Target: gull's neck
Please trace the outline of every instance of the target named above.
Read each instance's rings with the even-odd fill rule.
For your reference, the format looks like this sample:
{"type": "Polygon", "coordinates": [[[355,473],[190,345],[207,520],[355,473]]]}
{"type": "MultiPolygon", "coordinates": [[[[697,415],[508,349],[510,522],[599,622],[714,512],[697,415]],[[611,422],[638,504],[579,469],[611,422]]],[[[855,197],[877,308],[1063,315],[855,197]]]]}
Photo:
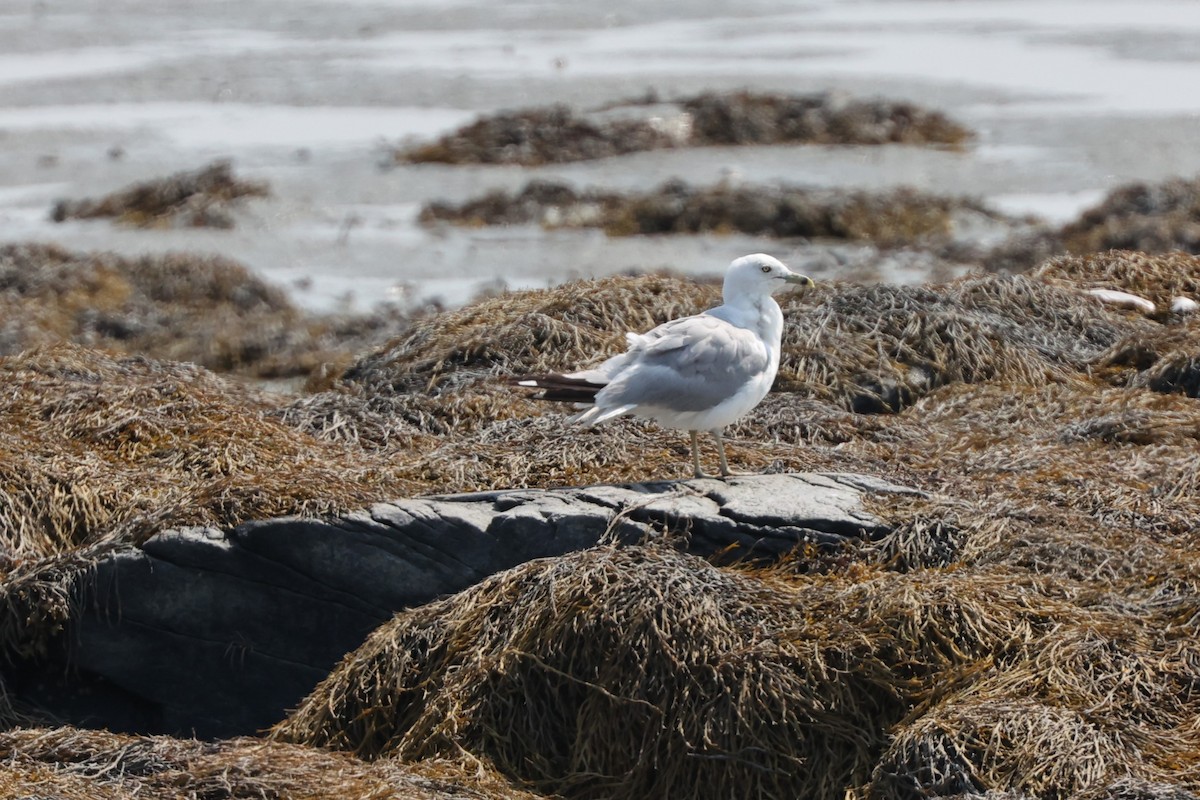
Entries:
{"type": "Polygon", "coordinates": [[[751,330],[764,340],[770,350],[777,351],[782,332],[783,323],[781,310],[776,301],[769,295],[744,295],[736,298],[732,302],[726,301],[723,305],[706,312],[739,327],[751,330]]]}

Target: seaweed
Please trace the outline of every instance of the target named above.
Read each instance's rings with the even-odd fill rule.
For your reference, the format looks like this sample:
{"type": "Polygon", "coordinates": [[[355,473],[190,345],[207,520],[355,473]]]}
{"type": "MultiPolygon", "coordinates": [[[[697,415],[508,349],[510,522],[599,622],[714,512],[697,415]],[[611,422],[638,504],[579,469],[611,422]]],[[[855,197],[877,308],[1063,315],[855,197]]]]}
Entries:
{"type": "MultiPolygon", "coordinates": [[[[46,779],[68,796],[163,792],[285,794],[307,779],[316,797],[338,779],[355,788],[434,774],[486,776],[493,791],[580,798],[636,796],[886,798],[950,796],[1184,800],[1199,792],[1200,572],[1195,521],[1200,515],[1200,410],[1181,376],[1170,389],[1153,383],[1195,339],[1191,319],[1114,310],[1085,294],[1096,286],[1134,290],[1156,299],[1191,290],[1195,258],[1121,253],[1056,261],[1028,276],[980,275],[919,288],[831,283],[783,301],[787,326],[780,380],[764,402],[730,430],[729,458],[741,468],[863,473],[922,490],[921,494],[871,497],[867,507],[890,531],[821,560],[802,548],[766,565],[682,555],[672,535],[650,546],[609,546],[524,564],[459,593],[400,613],[343,662],[268,739],[199,744],[94,732],[13,730],[0,739],[8,787],[46,779]],[[327,771],[325,779],[294,771],[302,761],[327,771]]],[[[578,282],[550,290],[508,293],[432,317],[360,361],[326,391],[291,398],[263,395],[195,367],[63,347],[3,358],[4,530],[9,531],[0,633],[8,659],[36,659],[70,619],[69,582],[111,548],[134,546],[155,529],[191,521],[220,525],[280,513],[327,514],[410,493],[647,480],[685,474],[686,439],[633,418],[579,431],[502,382],[511,373],[561,369],[620,350],[620,334],[712,305],[718,288],[666,274],[578,282]]],[[[29,724],[17,697],[0,709],[5,725],[29,724]]]]}
{"type": "Polygon", "coordinates": [[[1019,232],[983,258],[985,267],[993,271],[1019,271],[1032,268],[1051,256],[1066,254],[1082,255],[1113,250],[1136,251],[1157,255],[1179,251],[1192,254],[1200,253],[1200,179],[1173,178],[1157,183],[1135,182],[1122,185],[1110,191],[1100,203],[1083,211],[1077,219],[1056,228],[1044,225],[1031,232],[1019,232]]]}
{"type": "Polygon", "coordinates": [[[550,228],[598,227],[613,236],[736,232],[780,238],[798,237],[872,243],[880,247],[919,246],[948,248],[956,220],[968,214],[1007,229],[1021,224],[970,199],[940,196],[906,188],[878,192],[743,185],[696,188],[676,179],[646,193],[625,193],[595,190],[577,191],[567,184],[535,179],[513,194],[498,189],[457,206],[435,201],[424,206],[419,216],[423,223],[448,222],[467,226],[535,224],[550,228]]]}
{"type": "Polygon", "coordinates": [[[355,353],[388,338],[408,326],[409,316],[386,306],[362,315],[313,315],[294,306],[283,289],[254,276],[243,264],[223,257],[177,253],[124,257],[106,253],[80,253],[51,245],[13,244],[0,246],[0,309],[5,323],[0,328],[0,354],[15,354],[30,348],[66,342],[163,359],[194,362],[211,369],[258,378],[292,378],[313,376],[351,360],[355,353]]]}
{"type": "Polygon", "coordinates": [[[55,223],[73,219],[113,218],[119,223],[142,228],[165,227],[204,227],[227,229],[235,227],[234,212],[244,198],[269,196],[267,183],[241,180],[234,176],[231,161],[221,160],[194,171],[179,172],[168,177],[136,184],[98,199],[58,201],[50,214],[55,223]]]}
{"type": "Polygon", "coordinates": [[[187,800],[260,800],[264,798],[308,798],[312,800],[368,799],[373,800],[534,800],[535,795],[524,792],[476,765],[469,767],[441,762],[412,767],[386,762],[366,763],[343,754],[251,738],[234,739],[211,743],[162,736],[144,737],[66,727],[0,732],[0,791],[7,796],[51,796],[65,800],[123,800],[148,797],[187,800]]]}
{"type": "Polygon", "coordinates": [[[704,93],[664,104],[642,100],[615,104],[584,114],[562,104],[487,115],[431,143],[395,151],[395,160],[402,163],[509,164],[532,166],[612,157],[642,151],[688,146],[790,144],[880,145],[892,143],[959,147],[971,138],[971,131],[941,113],[911,103],[882,100],[857,100],[833,93],[803,95],[744,92],[704,93]],[[639,106],[656,106],[640,115],[613,116],[613,109],[637,111],[639,106]]]}

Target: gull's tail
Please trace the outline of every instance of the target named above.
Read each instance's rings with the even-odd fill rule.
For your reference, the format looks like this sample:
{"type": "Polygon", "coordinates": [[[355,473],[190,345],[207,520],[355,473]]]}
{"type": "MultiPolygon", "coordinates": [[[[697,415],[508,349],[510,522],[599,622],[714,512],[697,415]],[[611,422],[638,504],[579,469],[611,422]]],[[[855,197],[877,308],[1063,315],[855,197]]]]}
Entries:
{"type": "Polygon", "coordinates": [[[541,400],[567,402],[590,405],[594,400],[596,394],[607,384],[594,382],[574,375],[554,374],[543,374],[508,378],[506,382],[518,386],[543,390],[534,398],[541,400]]]}
{"type": "Polygon", "coordinates": [[[613,408],[602,408],[594,405],[596,394],[608,384],[599,383],[581,376],[586,374],[597,378],[597,372],[591,372],[568,374],[551,374],[520,376],[506,379],[507,383],[521,387],[542,390],[533,399],[550,401],[567,402],[585,410],[570,418],[571,422],[590,426],[630,412],[636,408],[635,404],[624,405],[613,408]]]}

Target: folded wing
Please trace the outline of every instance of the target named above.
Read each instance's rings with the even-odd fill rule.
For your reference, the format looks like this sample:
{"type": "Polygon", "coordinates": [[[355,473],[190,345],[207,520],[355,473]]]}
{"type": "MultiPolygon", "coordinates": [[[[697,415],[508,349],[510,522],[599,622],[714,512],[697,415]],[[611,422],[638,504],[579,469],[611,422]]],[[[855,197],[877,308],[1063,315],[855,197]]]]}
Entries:
{"type": "Polygon", "coordinates": [[[729,398],[767,369],[769,354],[763,342],[753,332],[712,316],[701,315],[668,322],[642,336],[640,342],[628,352],[629,362],[611,378],[596,402],[611,407],[630,405],[682,411],[701,411],[715,407],[729,398]]]}
{"type": "Polygon", "coordinates": [[[571,373],[522,376],[511,381],[517,385],[541,389],[540,399],[595,406],[576,417],[577,421],[592,424],[636,410],[640,407],[678,411],[703,411],[714,407],[728,399],[767,368],[769,355],[762,341],[750,331],[713,316],[700,315],[667,322],[644,334],[627,334],[628,350],[592,368],[571,373]]]}

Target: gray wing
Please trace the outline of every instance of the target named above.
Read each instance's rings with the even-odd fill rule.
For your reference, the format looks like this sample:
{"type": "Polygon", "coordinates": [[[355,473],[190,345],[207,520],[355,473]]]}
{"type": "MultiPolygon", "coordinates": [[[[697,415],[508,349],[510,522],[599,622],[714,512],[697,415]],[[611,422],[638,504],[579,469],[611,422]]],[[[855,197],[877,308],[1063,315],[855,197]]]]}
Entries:
{"type": "Polygon", "coordinates": [[[701,315],[668,322],[641,336],[626,355],[628,360],[603,391],[605,407],[632,404],[683,411],[702,411],[718,405],[765,371],[770,363],[766,346],[754,333],[712,316],[701,315]]]}

